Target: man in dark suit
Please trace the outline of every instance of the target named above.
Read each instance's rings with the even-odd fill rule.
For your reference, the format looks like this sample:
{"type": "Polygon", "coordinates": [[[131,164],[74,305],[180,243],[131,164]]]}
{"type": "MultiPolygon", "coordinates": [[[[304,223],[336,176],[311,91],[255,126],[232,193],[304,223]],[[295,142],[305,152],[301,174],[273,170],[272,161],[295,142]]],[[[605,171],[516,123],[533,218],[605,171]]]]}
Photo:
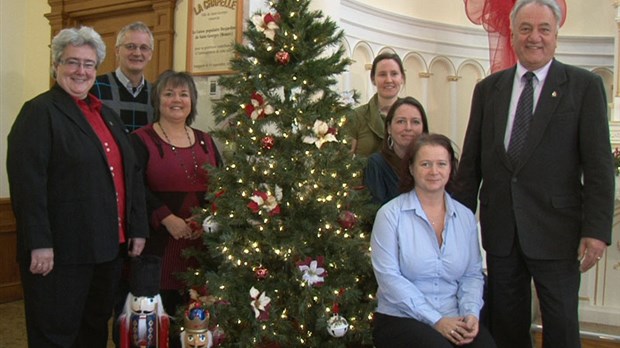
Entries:
{"type": "Polygon", "coordinates": [[[16,217],[18,240],[18,260],[23,289],[29,347],[106,347],[108,338],[108,320],[112,313],[113,297],[121,272],[121,248],[127,248],[130,255],[137,255],[142,252],[148,232],[144,186],[141,171],[121,120],[116,113],[88,92],[95,80],[96,69],[105,57],[105,46],[99,34],[89,27],[62,29],[52,40],[53,75],[57,83],[49,90],[25,103],[15,121],[8,136],[7,168],[12,204],[16,217]]]}
{"type": "Polygon", "coordinates": [[[601,79],[588,71],[561,63],[554,59],[558,29],[563,15],[555,0],[518,0],[511,13],[512,44],[518,59],[517,66],[489,76],[475,87],[454,197],[475,211],[479,197],[482,242],[487,254],[489,290],[490,329],[499,348],[531,347],[531,282],[533,278],[540,304],[543,322],[543,346],[548,347],[580,347],[578,312],[578,294],[580,283],[580,271],[585,272],[599,261],[610,241],[613,210],[614,174],[608,127],[606,98],[601,79]],[[525,124],[525,137],[515,136],[513,130],[522,129],[517,120],[527,112],[528,107],[519,108],[521,91],[527,89],[527,80],[523,77],[528,72],[534,73],[529,105],[529,119],[525,124]],[[515,150],[519,138],[525,139],[520,151],[515,150]]]}

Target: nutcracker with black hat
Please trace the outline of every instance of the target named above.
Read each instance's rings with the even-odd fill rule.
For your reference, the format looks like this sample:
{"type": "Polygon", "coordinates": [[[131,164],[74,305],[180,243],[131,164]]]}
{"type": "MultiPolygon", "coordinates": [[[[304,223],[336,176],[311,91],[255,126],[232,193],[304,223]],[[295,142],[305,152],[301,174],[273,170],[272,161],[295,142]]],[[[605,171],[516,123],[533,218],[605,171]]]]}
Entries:
{"type": "Polygon", "coordinates": [[[159,293],[161,273],[161,257],[150,255],[139,256],[131,259],[130,292],[127,297],[123,312],[119,318],[120,332],[120,348],[167,348],[170,320],[164,309],[159,293]]]}

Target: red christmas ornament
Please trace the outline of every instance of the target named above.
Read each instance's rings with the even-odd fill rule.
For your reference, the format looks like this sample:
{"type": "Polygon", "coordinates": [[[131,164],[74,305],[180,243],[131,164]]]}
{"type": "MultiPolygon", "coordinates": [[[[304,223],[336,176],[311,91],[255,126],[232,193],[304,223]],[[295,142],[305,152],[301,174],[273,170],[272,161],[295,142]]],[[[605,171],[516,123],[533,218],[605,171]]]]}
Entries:
{"type": "Polygon", "coordinates": [[[268,269],[262,267],[255,269],[255,275],[258,280],[262,280],[266,279],[269,275],[269,273],[268,269]]]}
{"type": "Polygon", "coordinates": [[[263,149],[270,150],[274,147],[275,143],[275,139],[271,136],[266,136],[261,139],[261,146],[263,149]]]}
{"type": "Polygon", "coordinates": [[[346,210],[340,213],[338,218],[338,222],[342,228],[346,229],[350,229],[354,227],[356,225],[357,221],[357,217],[353,212],[346,210]]]}
{"type": "Polygon", "coordinates": [[[196,221],[192,220],[188,222],[188,225],[192,231],[202,230],[202,226],[196,221]]]}
{"type": "Polygon", "coordinates": [[[289,52],[281,50],[275,54],[275,59],[279,64],[284,65],[288,64],[290,60],[290,56],[289,52]]]}

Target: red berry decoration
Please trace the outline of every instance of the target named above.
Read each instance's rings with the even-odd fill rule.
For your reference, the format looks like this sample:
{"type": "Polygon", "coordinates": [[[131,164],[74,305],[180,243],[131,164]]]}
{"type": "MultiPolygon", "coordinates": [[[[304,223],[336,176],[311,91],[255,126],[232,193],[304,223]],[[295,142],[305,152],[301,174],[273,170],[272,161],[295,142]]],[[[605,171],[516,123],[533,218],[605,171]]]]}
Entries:
{"type": "Polygon", "coordinates": [[[256,278],[259,280],[263,280],[267,278],[269,276],[269,272],[268,269],[261,267],[262,268],[257,268],[255,271],[256,278]]]}
{"type": "Polygon", "coordinates": [[[356,225],[357,221],[357,217],[353,212],[346,210],[344,211],[343,211],[339,214],[338,221],[341,227],[345,229],[350,229],[354,227],[356,225]]]}
{"type": "Polygon", "coordinates": [[[288,52],[281,50],[282,51],[278,51],[275,55],[275,59],[279,64],[284,65],[288,64],[290,61],[290,56],[289,52],[288,52]]]}
{"type": "Polygon", "coordinates": [[[197,222],[193,220],[192,220],[188,222],[188,225],[192,231],[202,230],[202,226],[197,222]]]}
{"type": "Polygon", "coordinates": [[[270,150],[274,147],[275,143],[275,139],[271,136],[266,136],[261,139],[261,146],[263,149],[270,150]]]}

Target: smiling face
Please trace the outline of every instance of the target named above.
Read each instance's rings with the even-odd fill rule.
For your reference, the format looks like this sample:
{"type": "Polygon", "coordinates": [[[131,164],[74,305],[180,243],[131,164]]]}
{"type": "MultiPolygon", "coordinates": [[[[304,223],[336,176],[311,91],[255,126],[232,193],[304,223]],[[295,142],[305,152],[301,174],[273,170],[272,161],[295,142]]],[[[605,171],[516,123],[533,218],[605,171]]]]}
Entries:
{"type": "Polygon", "coordinates": [[[59,86],[72,96],[78,99],[84,99],[95,82],[96,74],[96,65],[97,59],[96,50],[88,45],[77,46],[67,45],[58,63],[54,64],[56,80],[59,86]]]}
{"type": "Polygon", "coordinates": [[[173,87],[170,83],[169,83],[162,91],[160,95],[160,105],[159,107],[161,118],[171,122],[185,122],[191,111],[191,99],[189,86],[183,85],[173,87]]]}
{"type": "Polygon", "coordinates": [[[125,36],[123,43],[116,48],[116,54],[119,61],[119,65],[124,74],[131,74],[142,73],[148,63],[152,57],[152,48],[149,34],[141,31],[128,31],[125,36]]]}
{"type": "Polygon", "coordinates": [[[402,85],[404,81],[404,77],[397,62],[392,59],[383,59],[376,64],[376,70],[374,76],[371,76],[372,83],[376,86],[378,95],[382,98],[388,99],[396,97],[400,91],[402,85]]]}
{"type": "Polygon", "coordinates": [[[423,132],[424,127],[421,112],[417,107],[409,104],[403,104],[397,108],[394,112],[393,118],[388,126],[387,131],[393,141],[394,150],[397,154],[404,153],[414,139],[423,132]]]}
{"type": "Polygon", "coordinates": [[[450,155],[444,146],[428,144],[421,147],[418,151],[413,162],[409,167],[410,172],[414,179],[416,192],[432,193],[443,192],[446,185],[450,177],[451,171],[451,160],[450,155]]]}
{"type": "Polygon", "coordinates": [[[534,3],[531,3],[522,7],[516,15],[512,26],[511,41],[519,61],[524,67],[530,71],[536,70],[547,64],[554,56],[557,45],[558,24],[552,10],[546,6],[534,3]]]}

